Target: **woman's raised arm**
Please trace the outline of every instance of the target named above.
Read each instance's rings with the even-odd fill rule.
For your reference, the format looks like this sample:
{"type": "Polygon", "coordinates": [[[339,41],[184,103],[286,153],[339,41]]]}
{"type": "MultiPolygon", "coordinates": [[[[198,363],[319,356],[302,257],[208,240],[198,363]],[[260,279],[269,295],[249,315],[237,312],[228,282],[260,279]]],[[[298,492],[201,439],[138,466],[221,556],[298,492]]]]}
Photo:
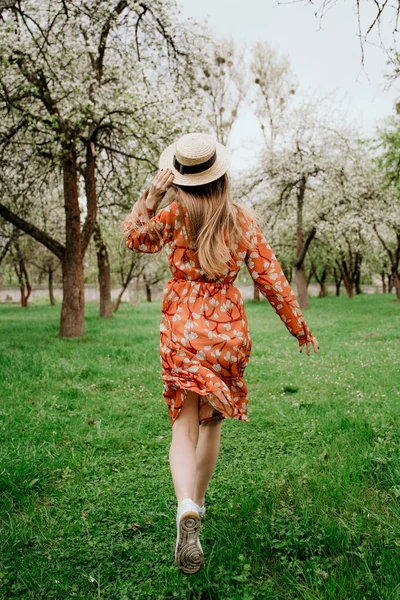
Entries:
{"type": "Polygon", "coordinates": [[[178,218],[181,210],[177,202],[173,202],[155,215],[155,210],[146,208],[138,210],[134,208],[131,214],[127,216],[121,226],[126,242],[127,247],[133,250],[146,253],[155,253],[162,249],[163,245],[168,242],[172,241],[176,218],[178,218]],[[147,215],[143,214],[146,209],[147,215]]]}

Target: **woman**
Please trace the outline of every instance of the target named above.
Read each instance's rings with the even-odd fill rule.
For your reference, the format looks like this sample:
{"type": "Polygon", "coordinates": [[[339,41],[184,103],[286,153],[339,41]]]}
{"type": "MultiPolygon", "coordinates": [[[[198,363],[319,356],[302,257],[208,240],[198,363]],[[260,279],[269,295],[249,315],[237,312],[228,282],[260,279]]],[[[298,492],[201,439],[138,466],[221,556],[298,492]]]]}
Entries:
{"type": "Polygon", "coordinates": [[[298,339],[300,353],[305,345],[308,356],[312,344],[315,353],[319,349],[318,342],[310,333],[293,292],[271,248],[265,240],[250,211],[232,201],[230,196],[228,170],[231,156],[227,148],[206,134],[191,133],[183,136],[164,150],[159,161],[160,170],[122,225],[127,245],[132,250],[149,253],[159,252],[166,243],[168,248],[170,268],[173,276],[166,285],[162,302],[162,320],[160,328],[160,349],[165,398],[172,428],[172,440],[169,459],[178,506],[176,518],[177,534],[175,553],[176,564],[183,573],[196,573],[204,564],[204,557],[199,538],[200,519],[205,513],[205,494],[217,461],[222,421],[227,417],[247,421],[247,389],[243,376],[250,354],[252,344],[242,298],[234,282],[241,266],[245,263],[256,285],[273,307],[291,334],[298,339]],[[167,191],[170,202],[162,211],[156,212],[167,191]]]}

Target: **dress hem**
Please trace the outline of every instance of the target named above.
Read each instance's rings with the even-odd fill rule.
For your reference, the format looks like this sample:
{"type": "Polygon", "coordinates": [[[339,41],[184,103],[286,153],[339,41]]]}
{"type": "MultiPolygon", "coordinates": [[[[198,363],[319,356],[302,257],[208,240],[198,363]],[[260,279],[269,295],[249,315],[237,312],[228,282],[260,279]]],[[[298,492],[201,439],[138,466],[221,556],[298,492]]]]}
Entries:
{"type": "MultiPolygon", "coordinates": [[[[217,411],[222,417],[217,417],[218,420],[223,420],[229,418],[245,421],[249,421],[248,413],[241,413],[234,403],[232,407],[232,401],[228,403],[228,404],[231,409],[230,414],[227,412],[223,412],[220,410],[221,406],[218,406],[218,400],[223,405],[222,401],[217,393],[208,391],[197,386],[195,382],[192,380],[186,383],[183,380],[178,382],[175,380],[168,385],[174,390],[176,395],[180,392],[184,394],[184,400],[182,400],[182,406],[176,408],[174,405],[174,409],[178,411],[178,412],[173,420],[171,416],[171,408],[168,402],[171,398],[164,393],[164,397],[168,405],[171,424],[173,425],[181,410],[186,399],[188,391],[192,391],[200,396],[207,398],[207,402],[213,407],[214,411],[217,411]],[[216,397],[217,403],[215,400],[216,397]]],[[[212,420],[215,415],[212,415],[211,418],[201,419],[200,410],[199,408],[199,423],[205,422],[208,420],[212,420]]],[[[220,393],[225,400],[227,398],[221,389],[220,393]]],[[[231,379],[242,379],[239,377],[232,377],[231,379]]]]}

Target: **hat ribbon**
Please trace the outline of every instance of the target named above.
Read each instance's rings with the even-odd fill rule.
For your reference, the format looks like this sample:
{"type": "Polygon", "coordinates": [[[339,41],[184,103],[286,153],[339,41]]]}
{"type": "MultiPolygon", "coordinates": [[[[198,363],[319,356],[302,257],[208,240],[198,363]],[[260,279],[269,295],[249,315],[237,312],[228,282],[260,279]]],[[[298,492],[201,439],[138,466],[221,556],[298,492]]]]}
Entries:
{"type": "Polygon", "coordinates": [[[215,163],[217,157],[216,150],[208,161],[202,163],[194,165],[184,165],[180,163],[174,154],[173,165],[176,170],[181,174],[188,174],[199,173],[204,171],[208,169],[215,163]]]}

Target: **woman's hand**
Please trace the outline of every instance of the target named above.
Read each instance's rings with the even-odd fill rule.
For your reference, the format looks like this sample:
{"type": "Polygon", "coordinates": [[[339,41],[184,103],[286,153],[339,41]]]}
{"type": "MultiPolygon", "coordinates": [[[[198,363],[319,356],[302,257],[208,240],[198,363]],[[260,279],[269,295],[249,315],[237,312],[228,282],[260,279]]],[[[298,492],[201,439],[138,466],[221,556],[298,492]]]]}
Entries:
{"type": "MultiPolygon", "coordinates": [[[[306,342],[306,343],[299,347],[299,352],[302,353],[303,347],[306,346],[306,354],[309,355],[310,353],[310,346],[311,346],[310,342],[306,342]]],[[[313,338],[312,342],[315,354],[316,352],[317,354],[319,347],[319,345],[316,339],[317,338],[313,338]]]]}
{"type": "Polygon", "coordinates": [[[154,178],[151,184],[149,192],[145,202],[147,209],[154,210],[158,206],[169,187],[173,184],[174,175],[171,169],[167,168],[159,171],[154,178]]]}

